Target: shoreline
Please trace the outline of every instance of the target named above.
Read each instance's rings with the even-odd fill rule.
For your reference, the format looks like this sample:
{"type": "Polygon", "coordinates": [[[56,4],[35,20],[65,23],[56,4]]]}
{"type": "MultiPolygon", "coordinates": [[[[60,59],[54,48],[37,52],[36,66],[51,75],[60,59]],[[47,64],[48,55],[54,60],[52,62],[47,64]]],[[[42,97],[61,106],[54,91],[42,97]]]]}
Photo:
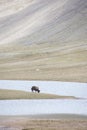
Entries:
{"type": "Polygon", "coordinates": [[[5,119],[9,118],[9,119],[13,118],[14,119],[18,118],[21,119],[25,118],[28,119],[26,118],[31,119],[43,119],[41,120],[46,119],[86,119],[87,121],[87,115],[73,114],[36,114],[34,115],[0,115],[0,119],[5,119]]]}
{"type": "Polygon", "coordinates": [[[87,116],[83,115],[79,115],[67,114],[46,114],[42,115],[33,115],[21,116],[23,115],[19,116],[0,116],[0,130],[87,130],[87,116]]]}

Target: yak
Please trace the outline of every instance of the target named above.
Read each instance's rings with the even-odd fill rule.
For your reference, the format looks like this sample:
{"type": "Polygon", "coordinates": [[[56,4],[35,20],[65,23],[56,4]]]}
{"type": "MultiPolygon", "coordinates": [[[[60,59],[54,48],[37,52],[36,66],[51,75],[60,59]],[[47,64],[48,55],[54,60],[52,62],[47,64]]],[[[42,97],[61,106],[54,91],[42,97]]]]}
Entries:
{"type": "Polygon", "coordinates": [[[31,91],[33,92],[34,91],[39,93],[40,92],[39,87],[35,86],[32,86],[31,91]]]}

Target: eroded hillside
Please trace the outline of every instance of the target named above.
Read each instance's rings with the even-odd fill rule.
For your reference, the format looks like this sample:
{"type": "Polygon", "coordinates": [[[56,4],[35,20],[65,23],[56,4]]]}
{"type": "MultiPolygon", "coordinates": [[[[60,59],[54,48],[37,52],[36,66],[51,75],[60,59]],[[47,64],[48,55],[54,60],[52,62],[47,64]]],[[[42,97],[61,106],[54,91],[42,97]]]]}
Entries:
{"type": "Polygon", "coordinates": [[[40,80],[53,80],[70,81],[87,82],[87,4],[86,0],[30,0],[18,0],[20,1],[14,0],[2,0],[4,1],[0,1],[0,79],[17,79],[40,80]]]}

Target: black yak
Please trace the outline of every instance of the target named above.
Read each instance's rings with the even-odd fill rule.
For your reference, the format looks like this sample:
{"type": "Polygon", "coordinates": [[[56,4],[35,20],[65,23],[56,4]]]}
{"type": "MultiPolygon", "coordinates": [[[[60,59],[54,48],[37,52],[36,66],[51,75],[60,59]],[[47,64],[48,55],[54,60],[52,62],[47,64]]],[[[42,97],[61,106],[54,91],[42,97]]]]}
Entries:
{"type": "Polygon", "coordinates": [[[37,90],[38,94],[40,92],[39,87],[35,86],[32,86],[31,90],[32,92],[35,91],[36,92],[37,90]]]}

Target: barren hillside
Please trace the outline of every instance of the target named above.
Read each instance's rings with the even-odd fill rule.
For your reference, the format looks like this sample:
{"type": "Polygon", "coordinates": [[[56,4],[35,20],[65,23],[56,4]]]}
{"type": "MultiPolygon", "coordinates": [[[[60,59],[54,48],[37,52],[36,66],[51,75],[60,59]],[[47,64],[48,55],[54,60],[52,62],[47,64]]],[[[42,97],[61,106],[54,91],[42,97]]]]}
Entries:
{"type": "Polygon", "coordinates": [[[18,0],[20,1],[14,0],[1,0],[0,3],[0,79],[17,79],[40,80],[53,80],[70,81],[87,82],[87,0],[18,0]]]}

